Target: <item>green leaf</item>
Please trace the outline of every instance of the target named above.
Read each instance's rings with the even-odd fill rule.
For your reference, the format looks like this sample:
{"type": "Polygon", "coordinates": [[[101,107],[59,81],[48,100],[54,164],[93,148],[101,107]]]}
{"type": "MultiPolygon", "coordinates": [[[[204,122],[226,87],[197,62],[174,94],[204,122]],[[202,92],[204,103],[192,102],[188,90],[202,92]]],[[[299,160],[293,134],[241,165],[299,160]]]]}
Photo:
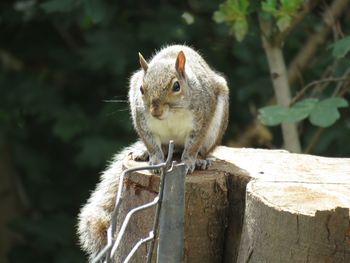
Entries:
{"type": "Polygon", "coordinates": [[[280,17],[279,17],[277,21],[277,25],[279,30],[282,32],[287,29],[290,26],[292,19],[293,18],[289,15],[284,15],[280,17]]]}
{"type": "Polygon", "coordinates": [[[343,58],[350,50],[350,36],[346,37],[337,41],[330,46],[333,48],[332,53],[333,56],[337,58],[343,58]]]}
{"type": "Polygon", "coordinates": [[[317,104],[312,112],[310,116],[310,121],[313,125],[321,127],[328,127],[335,123],[339,118],[340,116],[338,109],[339,108],[348,106],[348,102],[345,99],[341,98],[333,97],[324,100],[318,103],[317,104]]]}
{"type": "Polygon", "coordinates": [[[276,0],[266,0],[266,1],[261,3],[262,10],[269,13],[275,13],[276,11],[276,0]]]}
{"type": "Polygon", "coordinates": [[[50,0],[40,4],[40,6],[46,13],[50,13],[57,12],[66,13],[72,11],[78,4],[79,6],[79,1],[73,0],[50,0]]]}
{"type": "MultiPolygon", "coordinates": [[[[193,15],[192,14],[188,12],[184,12],[181,17],[183,18],[187,25],[189,25],[193,24],[195,20],[193,15]]],[[[214,15],[215,17],[215,12],[214,15]]]]}
{"type": "Polygon", "coordinates": [[[220,5],[218,11],[214,12],[213,19],[218,23],[226,22],[230,28],[232,33],[233,33],[238,41],[243,40],[248,30],[248,24],[247,19],[249,4],[249,0],[228,0],[220,5]]]}
{"type": "Polygon", "coordinates": [[[348,106],[348,103],[345,99],[341,98],[332,97],[319,102],[319,100],[314,98],[305,99],[297,103],[290,108],[286,108],[282,106],[278,105],[269,106],[259,109],[259,118],[262,122],[264,124],[268,126],[274,126],[284,122],[292,123],[297,122],[309,117],[311,123],[317,126],[324,127],[328,127],[332,125],[340,116],[338,109],[339,108],[348,106]]]}
{"type": "Polygon", "coordinates": [[[278,105],[273,105],[271,106],[267,106],[260,109],[259,110],[259,118],[261,122],[265,125],[270,126],[275,126],[281,123],[285,120],[288,115],[288,109],[282,106],[278,105]]]}
{"type": "Polygon", "coordinates": [[[281,8],[283,11],[284,12],[290,15],[294,15],[298,10],[304,3],[304,0],[281,0],[282,7],[281,8]]]}
{"type": "Polygon", "coordinates": [[[216,23],[220,23],[225,22],[225,17],[224,13],[219,10],[217,11],[215,11],[213,17],[213,18],[216,23]]]}
{"type": "Polygon", "coordinates": [[[235,36],[238,41],[242,41],[247,33],[248,29],[248,24],[246,20],[239,20],[234,23],[233,30],[235,36]]]}
{"type": "Polygon", "coordinates": [[[304,4],[304,0],[281,0],[277,2],[276,0],[267,0],[261,3],[261,5],[262,11],[273,16],[277,22],[276,22],[278,29],[282,32],[286,30],[291,24],[293,18],[296,14],[301,6],[304,4]]]}
{"type": "Polygon", "coordinates": [[[238,0],[238,4],[239,8],[242,12],[246,12],[250,4],[250,1],[248,0],[238,0]]]}
{"type": "Polygon", "coordinates": [[[91,19],[94,23],[98,23],[102,21],[106,16],[107,12],[107,8],[104,2],[105,1],[95,0],[84,0],[84,10],[86,15],[91,18],[91,19]]]}
{"type": "Polygon", "coordinates": [[[292,123],[300,121],[308,117],[318,102],[318,99],[313,98],[309,98],[298,102],[291,107],[288,112],[286,122],[292,123]]]}

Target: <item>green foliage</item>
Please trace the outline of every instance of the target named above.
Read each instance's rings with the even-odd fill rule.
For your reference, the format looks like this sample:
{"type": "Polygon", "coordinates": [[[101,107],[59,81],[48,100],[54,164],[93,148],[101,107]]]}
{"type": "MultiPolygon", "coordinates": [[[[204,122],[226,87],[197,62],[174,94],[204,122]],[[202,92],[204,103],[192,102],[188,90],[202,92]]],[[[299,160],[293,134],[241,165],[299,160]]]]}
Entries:
{"type": "MultiPolygon", "coordinates": [[[[249,26],[253,29],[258,28],[272,46],[283,46],[287,58],[291,55],[288,48],[289,42],[296,55],[303,47],[297,36],[301,35],[301,28],[310,28],[310,25],[316,25],[311,31],[317,31],[316,27],[320,25],[320,20],[315,19],[311,12],[297,28],[296,33],[288,38],[292,24],[296,17],[300,16],[299,12],[304,11],[301,7],[311,4],[302,0],[275,0],[253,1],[231,1],[227,0],[219,6],[219,10],[214,13],[214,20],[218,23],[226,22],[238,41],[242,41],[247,34],[247,30],[240,31],[235,28],[235,23],[241,19],[245,21],[244,29],[249,27],[247,21],[251,21],[249,26]],[[259,22],[253,19],[259,16],[259,22]]],[[[338,108],[347,107],[348,103],[346,99],[342,98],[330,98],[319,101],[318,98],[330,96],[329,90],[321,94],[317,91],[315,98],[307,98],[288,108],[277,105],[264,107],[259,110],[259,119],[266,125],[271,126],[275,126],[284,122],[291,123],[300,122],[307,118],[309,118],[311,124],[320,127],[331,127],[341,117],[338,108]]],[[[319,64],[313,63],[313,74],[316,79],[323,74],[324,68],[328,67],[333,64],[332,71],[336,78],[345,76],[349,68],[349,60],[345,58],[346,54],[350,51],[350,44],[349,37],[345,37],[330,45],[332,48],[332,54],[325,52],[318,59],[319,64]]],[[[307,75],[303,72],[299,72],[303,78],[307,75]]],[[[342,85],[338,85],[338,92],[331,95],[339,94],[339,89],[342,85]]]]}
{"type": "Polygon", "coordinates": [[[339,108],[348,107],[348,103],[345,99],[341,98],[336,98],[332,97],[321,101],[316,104],[310,115],[310,122],[315,125],[317,126],[324,127],[328,127],[334,124],[336,120],[340,119],[340,115],[338,109],[339,108]]]}
{"type": "Polygon", "coordinates": [[[261,1],[260,4],[255,4],[248,0],[226,0],[225,2],[219,5],[219,10],[215,12],[213,18],[218,23],[226,22],[231,29],[231,31],[235,36],[238,41],[242,41],[247,34],[249,25],[248,22],[248,16],[253,12],[257,12],[261,16],[267,18],[271,17],[276,20],[276,24],[280,32],[282,32],[289,28],[294,17],[298,12],[300,8],[304,3],[304,0],[269,0],[261,1]]]}
{"type": "Polygon", "coordinates": [[[84,0],[84,9],[86,16],[90,18],[93,23],[98,23],[102,21],[106,18],[108,12],[108,8],[107,4],[103,1],[97,0],[84,0]]]}
{"type": "Polygon", "coordinates": [[[332,49],[332,55],[336,58],[342,58],[346,56],[346,54],[350,52],[350,36],[348,36],[335,42],[331,45],[332,49]]]}
{"type": "Polygon", "coordinates": [[[276,23],[278,28],[281,32],[285,31],[290,25],[294,16],[295,16],[300,8],[304,3],[304,0],[279,0],[281,1],[273,0],[265,0],[261,5],[262,11],[267,13],[271,15],[276,19],[276,23]]]}
{"type": "Polygon", "coordinates": [[[55,12],[66,13],[71,11],[80,4],[80,1],[70,0],[50,0],[42,3],[40,6],[46,13],[51,13],[55,12]]]}
{"type": "MultiPolygon", "coordinates": [[[[229,28],[212,20],[212,15],[218,7],[216,2],[211,0],[171,1],[119,1],[77,0],[15,1],[4,0],[0,2],[0,142],[8,147],[13,167],[24,190],[31,208],[13,222],[12,227],[22,240],[11,251],[9,261],[13,263],[24,262],[87,262],[78,247],[75,232],[76,219],[79,209],[86,200],[98,181],[99,175],[114,153],[136,140],[129,114],[127,101],[128,81],[130,74],[139,68],[137,54],[140,50],[147,59],[163,45],[174,43],[185,43],[199,50],[210,64],[227,77],[230,88],[230,122],[225,140],[239,138],[255,117],[255,109],[270,103],[273,94],[265,55],[262,49],[257,24],[249,15],[261,8],[260,1],[226,1],[214,15],[217,21],[230,20],[229,28]],[[244,40],[238,44],[228,35],[231,28],[237,37],[244,40]],[[234,7],[227,11],[225,5],[234,7]]],[[[297,103],[290,109],[279,109],[283,119],[287,114],[289,120],[298,121],[311,117],[311,108],[316,112],[311,119],[319,125],[330,124],[321,122],[335,119],[344,102],[303,100],[297,103]],[[330,114],[325,120],[319,117],[330,114]]],[[[322,155],[345,156],[350,154],[350,148],[346,147],[349,137],[349,115],[348,108],[341,110],[341,119],[324,132],[314,153],[322,155]]],[[[300,50],[310,33],[322,23],[312,15],[285,43],[284,50],[288,62],[300,50]]],[[[320,77],[323,71],[334,59],[330,50],[323,48],[313,59],[313,65],[303,73],[305,84],[320,77]]],[[[315,127],[304,121],[302,141],[305,145],[311,140],[315,127]]],[[[345,56],[337,65],[337,76],[341,76],[350,66],[345,56]]],[[[281,147],[279,132],[272,129],[275,147],[281,147]]],[[[314,97],[324,98],[332,94],[328,90],[314,97]]],[[[345,29],[350,28],[349,19],[342,22],[345,29]]],[[[337,54],[345,54],[347,49],[345,44],[337,54]]],[[[270,118],[276,122],[273,109],[270,118]]]]}
{"type": "Polygon", "coordinates": [[[17,249],[22,249],[16,253],[12,253],[11,257],[16,262],[45,262],[37,259],[32,251],[41,251],[48,262],[62,263],[65,262],[80,263],[87,262],[82,259],[81,255],[74,249],[75,241],[71,233],[74,231],[74,226],[75,222],[71,218],[63,214],[59,214],[54,216],[49,216],[44,218],[30,219],[21,218],[13,222],[13,226],[27,236],[31,237],[30,244],[27,246],[22,246],[17,249]],[[51,257],[56,254],[56,257],[51,257]]]}
{"type": "MultiPolygon", "coordinates": [[[[149,3],[142,1],[54,0],[38,1],[5,1],[0,2],[0,30],[1,34],[0,53],[0,142],[9,148],[12,163],[31,207],[12,223],[13,230],[19,235],[21,241],[15,245],[9,255],[9,262],[86,262],[86,258],[79,249],[75,231],[78,212],[99,180],[99,175],[114,154],[137,139],[130,119],[127,98],[129,76],[139,68],[137,53],[141,51],[147,59],[155,50],[172,43],[186,43],[200,50],[211,64],[220,71],[231,68],[234,62],[227,59],[231,55],[231,49],[225,49],[231,42],[230,37],[210,19],[217,5],[211,1],[192,1],[190,8],[185,1],[173,3],[160,1],[149,3]],[[212,39],[221,39],[220,43],[212,39]]],[[[232,96],[232,101],[244,108],[246,104],[232,96]]],[[[248,115],[240,117],[242,123],[250,119],[248,115]]]]}
{"type": "Polygon", "coordinates": [[[309,117],[310,122],[315,126],[324,127],[328,127],[334,124],[340,117],[339,113],[338,108],[348,107],[348,103],[345,99],[341,98],[332,97],[320,101],[317,99],[312,98],[301,100],[291,107],[288,108],[278,105],[269,106],[259,109],[259,117],[263,124],[270,126],[278,125],[285,122],[290,123],[298,122],[309,117]]]}
{"type": "Polygon", "coordinates": [[[242,41],[247,33],[248,29],[247,13],[249,5],[249,0],[228,0],[219,6],[219,10],[214,12],[213,19],[218,23],[226,22],[230,25],[231,29],[235,36],[238,41],[242,41]]]}

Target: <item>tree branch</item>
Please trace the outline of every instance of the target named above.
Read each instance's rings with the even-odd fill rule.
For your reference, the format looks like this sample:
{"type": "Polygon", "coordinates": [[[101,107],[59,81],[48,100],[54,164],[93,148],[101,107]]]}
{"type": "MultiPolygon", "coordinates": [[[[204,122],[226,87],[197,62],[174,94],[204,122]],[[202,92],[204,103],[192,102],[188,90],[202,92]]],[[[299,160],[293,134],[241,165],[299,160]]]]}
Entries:
{"type": "Polygon", "coordinates": [[[17,58],[7,51],[2,49],[0,49],[0,66],[2,66],[5,70],[16,71],[21,71],[23,68],[23,62],[17,58]]]}
{"type": "MultiPolygon", "coordinates": [[[[291,99],[290,89],[287,77],[287,72],[285,63],[282,51],[281,43],[276,42],[269,38],[272,26],[271,22],[260,19],[260,26],[262,33],[262,40],[264,49],[268,60],[270,72],[276,98],[278,104],[284,106],[289,106],[291,99]]],[[[284,143],[284,147],[288,150],[292,152],[300,153],[301,149],[299,137],[297,129],[297,125],[294,123],[282,123],[282,131],[284,143]]]]}
{"type": "Polygon", "coordinates": [[[304,152],[304,153],[309,154],[311,154],[313,151],[319,140],[325,129],[323,128],[318,128],[315,133],[311,139],[304,152]]]}
{"type": "Polygon", "coordinates": [[[59,23],[57,21],[53,21],[52,23],[54,27],[61,37],[70,50],[74,51],[75,52],[79,50],[79,46],[78,44],[68,31],[59,23]]]}
{"type": "Polygon", "coordinates": [[[298,78],[299,73],[305,70],[314,56],[318,48],[325,42],[328,35],[331,31],[334,24],[336,20],[341,14],[347,10],[348,0],[335,0],[330,7],[325,10],[322,16],[323,20],[325,23],[322,29],[316,32],[311,36],[309,38],[304,46],[295,57],[289,66],[288,73],[288,80],[290,84],[293,84],[298,78]]]}
{"type": "MultiPolygon", "coordinates": [[[[303,94],[305,94],[307,90],[311,87],[315,85],[318,85],[322,83],[329,83],[334,81],[338,81],[339,82],[337,86],[332,95],[332,96],[336,96],[343,97],[347,91],[346,89],[342,89],[344,85],[345,84],[349,84],[350,76],[348,76],[350,72],[350,69],[344,73],[342,77],[338,78],[332,78],[315,81],[312,82],[305,86],[294,98],[291,103],[291,105],[293,104],[301,98],[303,94]]],[[[325,129],[321,127],[322,128],[318,128],[312,137],[304,152],[308,154],[311,153],[318,142],[320,140],[321,136],[325,129]]]]}
{"type": "Polygon", "coordinates": [[[12,247],[16,241],[16,235],[9,226],[10,222],[20,215],[20,213],[24,210],[26,203],[21,203],[21,199],[18,192],[16,188],[16,184],[15,179],[16,172],[11,159],[10,149],[8,145],[0,142],[0,212],[1,210],[0,217],[0,262],[7,262],[7,255],[12,247]]]}
{"type": "Polygon", "coordinates": [[[336,82],[341,81],[345,81],[350,79],[350,77],[341,77],[337,78],[332,78],[324,79],[313,81],[306,85],[303,89],[298,92],[296,96],[292,99],[289,105],[290,106],[294,105],[295,103],[301,99],[310,88],[316,85],[323,83],[336,82]]]}

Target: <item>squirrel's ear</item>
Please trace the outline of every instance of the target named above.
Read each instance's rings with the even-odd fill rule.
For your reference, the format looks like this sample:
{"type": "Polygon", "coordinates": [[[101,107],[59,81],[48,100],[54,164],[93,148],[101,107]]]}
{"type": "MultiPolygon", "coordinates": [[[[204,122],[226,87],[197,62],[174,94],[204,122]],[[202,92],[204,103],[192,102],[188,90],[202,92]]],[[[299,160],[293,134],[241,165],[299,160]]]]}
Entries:
{"type": "Polygon", "coordinates": [[[145,72],[146,72],[148,68],[148,64],[140,52],[138,53],[139,55],[139,62],[141,66],[144,71],[145,72]]]}
{"type": "Polygon", "coordinates": [[[177,56],[175,67],[177,71],[180,75],[184,77],[185,73],[185,65],[186,59],[185,55],[183,51],[180,51],[177,56]]]}

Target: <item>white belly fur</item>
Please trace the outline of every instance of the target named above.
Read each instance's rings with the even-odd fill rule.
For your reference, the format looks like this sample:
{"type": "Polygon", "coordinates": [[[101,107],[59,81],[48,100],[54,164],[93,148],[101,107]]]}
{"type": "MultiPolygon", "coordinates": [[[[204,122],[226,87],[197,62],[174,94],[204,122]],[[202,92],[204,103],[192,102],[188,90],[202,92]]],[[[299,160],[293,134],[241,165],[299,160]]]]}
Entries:
{"type": "Polygon", "coordinates": [[[151,132],[156,138],[158,138],[161,144],[168,144],[170,140],[173,140],[176,145],[184,146],[187,139],[190,133],[193,129],[193,115],[191,111],[183,109],[185,110],[178,110],[174,112],[170,112],[169,115],[166,119],[162,120],[157,119],[151,116],[148,117],[147,120],[148,125],[151,132]]]}
{"type": "Polygon", "coordinates": [[[212,147],[216,141],[222,125],[223,117],[225,110],[225,103],[227,103],[225,100],[224,96],[220,95],[219,94],[217,101],[216,109],[208,129],[205,137],[205,141],[203,147],[205,152],[206,151],[212,147]]]}

